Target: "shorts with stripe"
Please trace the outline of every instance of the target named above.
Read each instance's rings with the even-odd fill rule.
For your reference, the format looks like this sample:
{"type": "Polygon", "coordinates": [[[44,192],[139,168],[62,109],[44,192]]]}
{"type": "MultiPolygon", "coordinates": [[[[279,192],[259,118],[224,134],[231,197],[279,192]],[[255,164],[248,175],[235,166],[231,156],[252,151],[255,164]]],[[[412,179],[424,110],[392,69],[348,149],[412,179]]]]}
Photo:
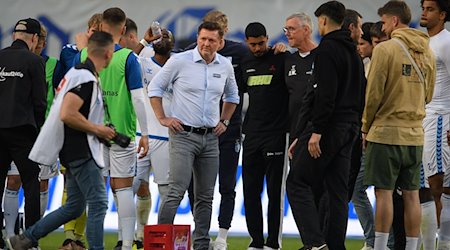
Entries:
{"type": "MultiPolygon", "coordinates": [[[[423,121],[424,135],[424,141],[422,161],[423,165],[421,173],[421,186],[428,187],[428,178],[439,173],[445,173],[450,171],[448,171],[450,160],[450,148],[447,142],[446,131],[449,130],[449,115],[444,115],[428,113],[427,114],[423,121]]],[[[444,179],[444,186],[449,186],[450,184],[446,176],[447,182],[444,179]]]]}

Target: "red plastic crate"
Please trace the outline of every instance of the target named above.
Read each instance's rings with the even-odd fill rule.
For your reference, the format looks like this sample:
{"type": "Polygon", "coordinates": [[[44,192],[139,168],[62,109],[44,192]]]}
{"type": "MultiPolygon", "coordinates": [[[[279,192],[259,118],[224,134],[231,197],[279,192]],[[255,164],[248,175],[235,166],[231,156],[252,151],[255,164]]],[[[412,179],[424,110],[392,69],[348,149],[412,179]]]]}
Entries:
{"type": "Polygon", "coordinates": [[[163,224],[158,225],[146,225],[144,228],[144,250],[190,250],[191,240],[190,225],[183,225],[163,224]]]}

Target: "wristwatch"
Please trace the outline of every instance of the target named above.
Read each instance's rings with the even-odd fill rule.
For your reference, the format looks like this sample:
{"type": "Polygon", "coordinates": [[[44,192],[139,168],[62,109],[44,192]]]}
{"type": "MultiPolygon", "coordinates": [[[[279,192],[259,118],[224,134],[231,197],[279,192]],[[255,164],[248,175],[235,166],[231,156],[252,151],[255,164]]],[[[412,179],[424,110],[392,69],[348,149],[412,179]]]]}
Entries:
{"type": "Polygon", "coordinates": [[[219,121],[222,122],[227,128],[229,126],[230,122],[230,120],[227,120],[223,119],[219,121]]]}

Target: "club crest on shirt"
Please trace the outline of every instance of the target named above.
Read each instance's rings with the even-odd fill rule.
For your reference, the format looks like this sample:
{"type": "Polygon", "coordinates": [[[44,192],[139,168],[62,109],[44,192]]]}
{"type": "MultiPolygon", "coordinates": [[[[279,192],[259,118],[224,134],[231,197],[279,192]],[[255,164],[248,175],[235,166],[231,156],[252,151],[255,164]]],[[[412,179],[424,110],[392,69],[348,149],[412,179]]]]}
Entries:
{"type": "Polygon", "coordinates": [[[288,76],[293,76],[297,75],[296,69],[296,65],[291,65],[291,68],[288,73],[288,76]]]}
{"type": "Polygon", "coordinates": [[[412,66],[409,64],[402,64],[402,75],[407,76],[411,76],[411,72],[412,66]]]}

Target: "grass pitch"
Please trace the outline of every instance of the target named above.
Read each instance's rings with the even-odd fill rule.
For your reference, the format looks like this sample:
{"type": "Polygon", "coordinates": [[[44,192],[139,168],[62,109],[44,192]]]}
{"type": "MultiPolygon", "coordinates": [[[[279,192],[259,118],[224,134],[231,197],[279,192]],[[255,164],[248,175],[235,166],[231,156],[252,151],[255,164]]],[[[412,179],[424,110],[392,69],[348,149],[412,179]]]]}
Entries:
{"type": "MultiPolygon", "coordinates": [[[[42,250],[54,250],[59,248],[65,239],[63,231],[56,231],[43,238],[40,241],[40,246],[42,250]]],[[[228,238],[228,250],[246,250],[251,238],[241,236],[233,236],[228,238]]],[[[302,245],[300,239],[297,237],[292,236],[292,237],[287,236],[283,238],[283,245],[282,249],[289,250],[295,250],[299,249],[302,245]]],[[[105,232],[105,238],[104,236],[105,246],[105,250],[111,250],[116,245],[117,239],[117,233],[113,232],[105,232]]],[[[346,248],[349,250],[357,250],[361,249],[364,243],[361,239],[346,239],[346,248]]]]}

